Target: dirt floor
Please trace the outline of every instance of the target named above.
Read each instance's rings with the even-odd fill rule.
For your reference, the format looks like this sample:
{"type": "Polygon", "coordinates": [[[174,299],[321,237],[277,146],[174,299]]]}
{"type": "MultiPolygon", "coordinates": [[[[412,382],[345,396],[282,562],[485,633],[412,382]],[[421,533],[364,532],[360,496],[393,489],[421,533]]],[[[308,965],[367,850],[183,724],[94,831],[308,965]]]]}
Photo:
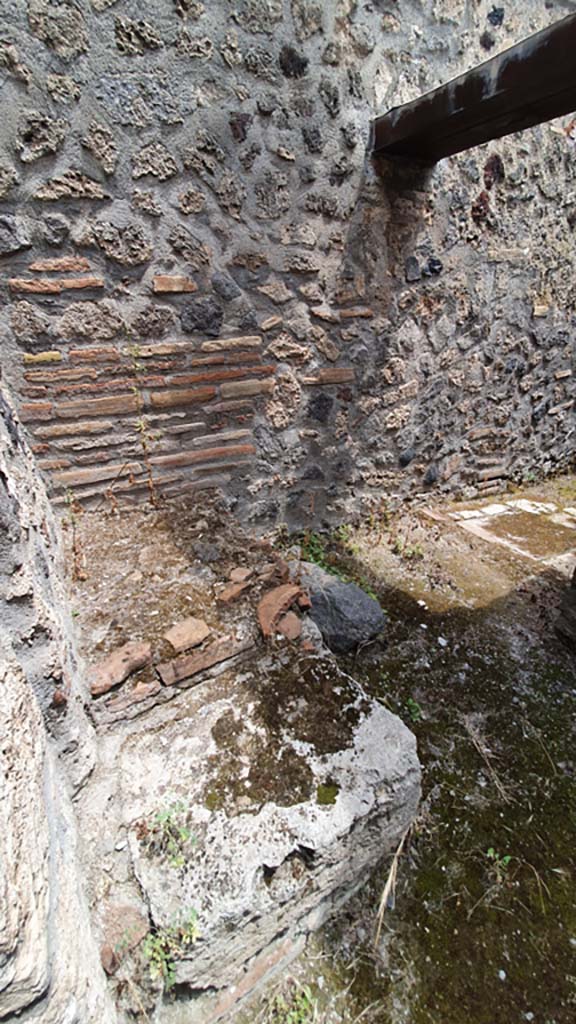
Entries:
{"type": "MultiPolygon", "coordinates": [[[[380,896],[390,878],[388,863],[310,944],[307,954],[235,1019],[237,1024],[464,1024],[571,1024],[576,1018],[576,955],[574,738],[576,693],[576,661],[554,632],[560,601],[576,559],[576,481],[569,477],[485,501],[426,507],[391,516],[384,506],[361,524],[343,524],[330,535],[273,539],[282,558],[298,553],[360,583],[380,601],[388,617],[384,638],[342,663],[377,698],[403,717],[416,734],[425,777],[421,813],[398,858],[396,885],[389,885],[380,936],[375,942],[380,896]]],[[[171,508],[103,514],[67,512],[66,527],[74,578],[72,599],[85,656],[93,660],[127,639],[151,637],[160,644],[163,631],[183,615],[199,614],[215,629],[239,630],[247,607],[216,605],[215,599],[233,568],[275,559],[265,541],[249,542],[214,505],[195,510],[171,508]]]]}

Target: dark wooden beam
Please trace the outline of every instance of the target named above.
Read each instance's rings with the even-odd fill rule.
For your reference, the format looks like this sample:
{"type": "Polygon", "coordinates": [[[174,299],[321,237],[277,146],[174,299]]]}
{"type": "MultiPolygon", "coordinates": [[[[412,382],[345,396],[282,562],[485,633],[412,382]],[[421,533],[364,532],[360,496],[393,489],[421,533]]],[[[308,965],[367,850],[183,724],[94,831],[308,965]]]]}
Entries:
{"type": "Polygon", "coordinates": [[[459,77],[411,102],[393,109],[372,121],[371,146],[373,155],[404,158],[429,163],[489,141],[530,127],[576,110],[576,15],[570,15],[549,28],[537,33],[459,77]]]}

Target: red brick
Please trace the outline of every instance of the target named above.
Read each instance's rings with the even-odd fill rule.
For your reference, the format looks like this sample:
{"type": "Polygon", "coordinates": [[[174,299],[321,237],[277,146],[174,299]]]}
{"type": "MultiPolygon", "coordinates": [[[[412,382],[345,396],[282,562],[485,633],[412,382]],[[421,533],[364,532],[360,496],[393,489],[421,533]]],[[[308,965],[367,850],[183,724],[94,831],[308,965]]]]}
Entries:
{"type": "Polygon", "coordinates": [[[200,463],[206,463],[228,458],[234,458],[256,454],[256,450],[253,444],[243,444],[209,448],[193,451],[180,452],[170,455],[155,456],[150,459],[150,463],[160,468],[165,466],[174,467],[189,465],[200,463]]]}
{"type": "Polygon", "coordinates": [[[257,364],[261,363],[261,354],[258,352],[229,352],[226,358],[226,363],[229,364],[239,363],[244,364],[257,364]]]}
{"type": "Polygon", "coordinates": [[[302,384],[310,385],[322,385],[337,384],[351,382],[355,380],[355,371],[350,368],[325,368],[318,371],[315,377],[311,377],[303,378],[302,384]]]}
{"type": "Polygon", "coordinates": [[[97,697],[107,692],[124,681],[133,673],[148,664],[152,657],[152,650],[149,642],[137,641],[130,641],[115,649],[103,659],[97,662],[89,671],[88,680],[92,697],[97,697]]]}
{"type": "Polygon", "coordinates": [[[235,412],[239,410],[244,410],[253,413],[254,409],[248,398],[213,403],[207,411],[216,413],[235,412]]]}
{"type": "Polygon", "coordinates": [[[182,355],[195,350],[196,346],[190,342],[177,342],[173,343],[167,342],[159,342],[148,345],[137,345],[135,353],[129,349],[124,349],[124,355],[135,355],[136,358],[148,358],[160,355],[182,355]]]}
{"type": "Polygon", "coordinates": [[[97,372],[94,368],[72,368],[53,370],[38,370],[25,372],[24,376],[27,381],[34,382],[45,383],[49,384],[53,382],[78,380],[87,377],[94,380],[97,376],[97,372]]]}
{"type": "Polygon", "coordinates": [[[33,399],[38,399],[47,397],[49,393],[49,389],[44,386],[25,386],[21,388],[22,396],[33,399]]]}
{"type": "Polygon", "coordinates": [[[203,342],[200,347],[203,352],[212,352],[227,351],[233,349],[252,348],[261,346],[262,340],[261,336],[242,336],[234,338],[214,340],[203,342]]]}
{"type": "Polygon", "coordinates": [[[61,257],[36,260],[29,265],[29,270],[37,272],[44,271],[58,271],[63,272],[80,271],[86,271],[90,269],[89,261],[84,257],[70,255],[61,257]]]}
{"type": "Polygon", "coordinates": [[[302,620],[292,611],[288,611],[280,620],[277,625],[277,630],[289,640],[295,640],[300,637],[302,630],[302,620]]]}
{"type": "Polygon", "coordinates": [[[300,586],[290,583],[286,583],[267,592],[261,600],[258,606],[258,618],[263,635],[267,637],[271,635],[279,620],[302,593],[300,586]]]}
{"type": "Polygon", "coordinates": [[[114,425],[111,420],[98,420],[94,421],[82,421],[70,423],[55,424],[48,426],[34,428],[34,432],[35,436],[56,438],[72,434],[77,435],[90,435],[107,432],[112,430],[114,425]]]}
{"type": "Polygon", "coordinates": [[[192,616],[190,616],[178,622],[169,629],[163,634],[163,638],[168,641],[176,653],[180,653],[200,644],[209,636],[212,631],[205,621],[192,616]]]}
{"type": "Polygon", "coordinates": [[[192,374],[180,374],[172,376],[169,384],[180,385],[208,382],[217,382],[229,380],[233,380],[245,378],[248,374],[255,374],[269,376],[275,372],[275,367],[271,365],[263,366],[238,369],[221,369],[192,374]]]}
{"type": "Polygon", "coordinates": [[[50,459],[41,459],[37,462],[40,468],[47,471],[60,470],[70,466],[72,462],[68,459],[63,459],[54,458],[50,459]]]}
{"type": "Polygon", "coordinates": [[[69,352],[69,359],[74,362],[120,362],[122,358],[121,354],[116,349],[108,347],[99,348],[71,349],[69,352]]]}
{"type": "Polygon", "coordinates": [[[38,420],[47,420],[52,418],[52,404],[48,402],[33,402],[22,404],[20,408],[20,417],[23,422],[28,422],[38,420]]]}
{"type": "Polygon", "coordinates": [[[200,652],[182,656],[158,665],[157,670],[162,682],[167,686],[178,684],[216,664],[229,659],[253,647],[254,645],[252,639],[240,641],[230,638],[223,638],[216,641],[200,652]]]}
{"type": "Polygon", "coordinates": [[[157,275],[153,277],[152,286],[154,293],[188,293],[197,291],[198,287],[194,281],[184,276],[157,275]]]}
{"type": "Polygon", "coordinates": [[[33,279],[10,279],[8,283],[11,290],[28,293],[37,293],[58,294],[65,290],[104,288],[104,280],[99,277],[87,277],[85,278],[33,279]]]}
{"type": "Polygon", "coordinates": [[[232,603],[250,586],[250,582],[231,582],[225,586],[221,592],[216,597],[217,603],[227,605],[232,603]]]}
{"type": "Polygon", "coordinates": [[[269,394],[273,388],[273,381],[269,380],[257,381],[259,380],[249,380],[245,381],[239,381],[231,383],[225,383],[221,385],[221,394],[224,399],[263,394],[269,394]]]}
{"type": "Polygon", "coordinates": [[[181,390],[177,389],[165,392],[154,392],[150,394],[150,403],[153,408],[165,408],[182,405],[187,405],[193,403],[201,403],[208,402],[215,396],[216,392],[215,388],[211,387],[181,390]]]}
{"type": "MultiPolygon", "coordinates": [[[[86,416],[109,415],[120,415],[128,413],[137,413],[140,409],[140,403],[137,396],[131,393],[127,393],[114,396],[65,402],[60,402],[55,406],[57,417],[70,418],[86,416]]],[[[49,415],[36,418],[49,419],[49,415]]]]}
{"type": "Polygon", "coordinates": [[[86,484],[128,476],[132,474],[138,474],[142,472],[142,466],[136,462],[121,464],[109,464],[93,468],[68,470],[54,475],[54,482],[65,486],[73,486],[86,484]]]}
{"type": "Polygon", "coordinates": [[[167,386],[165,378],[160,375],[145,376],[132,378],[108,379],[96,383],[86,384],[54,385],[53,391],[58,394],[89,394],[100,391],[113,392],[117,391],[118,389],[129,388],[138,390],[139,388],[152,386],[157,387],[167,386]]]}
{"type": "Polygon", "coordinates": [[[340,319],[365,318],[370,318],[374,316],[373,310],[367,307],[358,307],[354,308],[340,309],[340,319]]]}
{"type": "Polygon", "coordinates": [[[189,359],[189,363],[190,367],[212,365],[224,365],[227,361],[226,354],[215,354],[213,355],[208,355],[189,359]]]}
{"type": "Polygon", "coordinates": [[[45,443],[39,444],[33,444],[30,446],[33,453],[37,455],[45,454],[49,453],[50,449],[50,445],[45,443]]]}

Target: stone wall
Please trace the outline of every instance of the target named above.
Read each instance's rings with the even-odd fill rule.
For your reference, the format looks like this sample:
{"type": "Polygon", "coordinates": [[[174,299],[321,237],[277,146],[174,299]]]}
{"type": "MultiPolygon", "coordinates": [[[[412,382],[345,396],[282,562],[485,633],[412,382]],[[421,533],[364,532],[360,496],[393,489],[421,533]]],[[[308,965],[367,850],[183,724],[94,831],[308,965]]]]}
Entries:
{"type": "Polygon", "coordinates": [[[94,733],[86,718],[73,647],[70,614],[65,609],[59,541],[46,495],[34,469],[34,460],[22,442],[19,427],[7,402],[0,405],[0,685],[3,693],[0,708],[0,863],[2,867],[0,890],[0,1019],[40,1021],[44,1024],[82,1024],[89,1020],[110,1024],[117,1018],[109,999],[90,922],[79,861],[76,824],[70,797],[85,781],[95,759],[94,733]]]}
{"type": "Polygon", "coordinates": [[[551,472],[568,464],[574,449],[573,233],[576,222],[575,132],[569,117],[451,159],[426,174],[370,162],[366,155],[372,115],[418,95],[573,10],[572,2],[510,0],[502,8],[484,0],[332,0],[161,0],[144,6],[134,0],[0,0],[4,28],[0,57],[3,121],[0,156],[2,300],[2,364],[14,390],[39,464],[50,479],[57,500],[65,502],[68,490],[95,501],[183,493],[214,485],[225,487],[233,504],[254,522],[324,523],[388,495],[435,490],[490,493],[512,478],[551,472]]]}

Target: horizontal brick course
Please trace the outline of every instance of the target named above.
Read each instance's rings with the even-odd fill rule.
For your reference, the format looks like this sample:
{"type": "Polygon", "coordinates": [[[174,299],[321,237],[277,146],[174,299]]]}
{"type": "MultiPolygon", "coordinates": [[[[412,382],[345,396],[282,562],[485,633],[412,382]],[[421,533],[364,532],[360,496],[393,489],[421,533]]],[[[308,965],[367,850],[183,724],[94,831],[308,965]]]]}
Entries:
{"type": "Polygon", "coordinates": [[[101,347],[97,348],[73,349],[69,351],[69,359],[74,362],[120,362],[122,358],[121,354],[116,349],[109,347],[101,347]]]}
{"type": "Polygon", "coordinates": [[[98,420],[94,421],[79,421],[56,424],[52,424],[48,426],[41,426],[34,428],[34,432],[35,436],[52,438],[56,438],[72,434],[79,435],[89,435],[105,433],[113,430],[114,425],[112,420],[98,420]]]}
{"type": "Polygon", "coordinates": [[[66,290],[99,289],[104,287],[104,280],[99,277],[84,277],[86,278],[30,279],[24,279],[16,278],[10,279],[8,283],[11,290],[25,293],[44,294],[58,294],[66,290]]]}
{"type": "Polygon", "coordinates": [[[370,318],[374,316],[373,310],[367,307],[357,307],[351,308],[339,309],[340,320],[358,318],[370,318]]]}
{"type": "Polygon", "coordinates": [[[144,387],[162,387],[167,383],[162,375],[148,375],[136,378],[107,379],[95,383],[83,384],[54,384],[52,389],[55,394],[90,394],[100,391],[107,391],[114,392],[120,389],[132,388],[137,391],[144,387]]]}
{"type": "Polygon", "coordinates": [[[351,382],[355,380],[355,371],[350,368],[326,368],[319,370],[315,377],[304,377],[302,383],[309,385],[325,385],[351,382]]]}
{"type": "Polygon", "coordinates": [[[216,394],[216,389],[212,387],[204,387],[206,388],[188,389],[176,389],[165,392],[152,392],[150,395],[150,403],[153,408],[164,408],[202,402],[209,402],[216,394]]]}
{"type": "MultiPolygon", "coordinates": [[[[160,355],[185,354],[188,352],[195,351],[196,347],[192,342],[159,342],[154,344],[138,345],[135,353],[137,358],[148,358],[160,355]]],[[[124,355],[133,355],[135,350],[124,348],[124,355]]]]}
{"type": "Polygon", "coordinates": [[[28,353],[24,354],[23,359],[23,363],[26,365],[39,365],[57,362],[61,362],[63,358],[62,352],[55,350],[47,350],[42,352],[32,354],[28,353]]]}
{"type": "Polygon", "coordinates": [[[243,369],[234,369],[228,368],[209,371],[202,373],[180,374],[170,377],[170,384],[181,385],[208,382],[218,382],[241,379],[253,374],[268,376],[275,372],[275,367],[271,365],[263,366],[255,367],[251,366],[243,369]]]}
{"type": "Polygon", "coordinates": [[[169,293],[188,293],[197,291],[198,287],[194,281],[184,276],[157,275],[152,278],[152,286],[153,292],[158,294],[169,293]]]}
{"type": "Polygon", "coordinates": [[[63,486],[75,486],[113,479],[117,477],[124,477],[142,472],[142,466],[137,462],[122,464],[111,464],[90,468],[66,471],[54,474],[54,483],[63,486]]]}
{"type": "Polygon", "coordinates": [[[73,255],[36,260],[29,265],[29,270],[33,272],[47,271],[60,272],[88,271],[90,267],[89,261],[85,257],[73,255]]]}
{"type": "Polygon", "coordinates": [[[223,383],[220,387],[222,398],[232,398],[248,396],[253,396],[261,394],[270,394],[273,388],[273,381],[269,380],[249,380],[245,381],[240,381],[229,383],[223,383]]]}
{"type": "Polygon", "coordinates": [[[20,417],[24,423],[37,420],[47,420],[52,418],[52,404],[48,402],[31,402],[29,403],[23,403],[20,407],[20,417]]]}
{"type": "Polygon", "coordinates": [[[207,448],[197,451],[180,452],[172,455],[155,456],[150,459],[150,463],[155,466],[162,467],[166,466],[173,467],[190,465],[205,462],[212,462],[216,460],[247,456],[255,454],[256,450],[253,444],[246,444],[242,445],[233,445],[211,448],[207,448]]]}
{"type": "Polygon", "coordinates": [[[80,368],[70,368],[54,370],[38,370],[25,372],[24,377],[28,382],[44,383],[48,384],[63,381],[70,381],[79,380],[85,378],[96,379],[97,373],[96,369],[86,367],[80,368]]]}
{"type": "MultiPolygon", "coordinates": [[[[103,415],[120,415],[139,412],[140,404],[136,395],[129,393],[113,396],[56,403],[55,409],[57,416],[67,418],[103,415]]],[[[50,418],[46,416],[42,418],[50,418]]]]}
{"type": "Polygon", "coordinates": [[[262,344],[262,340],[261,336],[243,336],[235,338],[212,340],[203,342],[200,347],[202,352],[217,352],[240,348],[251,348],[258,347],[262,344]]]}

